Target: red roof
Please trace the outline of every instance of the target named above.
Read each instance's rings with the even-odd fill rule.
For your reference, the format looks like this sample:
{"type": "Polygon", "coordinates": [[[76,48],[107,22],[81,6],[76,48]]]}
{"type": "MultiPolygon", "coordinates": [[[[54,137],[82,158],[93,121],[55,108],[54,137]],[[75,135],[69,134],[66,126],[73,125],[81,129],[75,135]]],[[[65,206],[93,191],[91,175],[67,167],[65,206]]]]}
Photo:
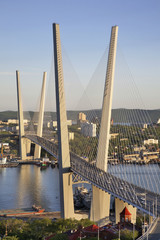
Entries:
{"type": "Polygon", "coordinates": [[[77,240],[80,235],[80,231],[79,230],[77,231],[70,236],[69,235],[69,240],[77,240]]]}
{"type": "Polygon", "coordinates": [[[91,232],[97,232],[99,228],[98,226],[93,224],[93,225],[87,227],[82,230],[82,231],[86,232],[84,231],[91,232]]]}
{"type": "Polygon", "coordinates": [[[126,206],[120,214],[121,215],[125,216],[128,215],[132,215],[128,210],[126,206]]]}

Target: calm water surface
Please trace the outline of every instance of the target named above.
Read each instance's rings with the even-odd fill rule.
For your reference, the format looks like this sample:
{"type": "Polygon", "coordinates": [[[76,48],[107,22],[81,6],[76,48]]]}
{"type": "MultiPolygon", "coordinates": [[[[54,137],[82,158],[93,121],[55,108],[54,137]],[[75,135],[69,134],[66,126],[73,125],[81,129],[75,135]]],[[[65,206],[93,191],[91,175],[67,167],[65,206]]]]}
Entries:
{"type": "MultiPolygon", "coordinates": [[[[34,203],[40,205],[48,211],[60,211],[59,186],[58,168],[53,169],[50,167],[44,170],[40,170],[40,168],[36,166],[32,165],[22,165],[15,168],[0,168],[0,209],[11,209],[18,208],[31,207],[34,203]]],[[[140,186],[146,186],[153,191],[160,193],[160,169],[158,165],[145,165],[141,166],[137,165],[119,165],[115,166],[109,166],[108,171],[116,176],[120,177],[131,182],[135,183],[140,186]]]]}
{"type": "Polygon", "coordinates": [[[0,209],[10,209],[27,207],[31,207],[34,203],[38,205],[42,205],[46,210],[51,211],[60,211],[59,196],[59,183],[58,170],[57,168],[53,169],[50,167],[44,170],[40,170],[40,168],[36,166],[32,165],[22,165],[15,168],[6,168],[0,169],[0,209]]]}

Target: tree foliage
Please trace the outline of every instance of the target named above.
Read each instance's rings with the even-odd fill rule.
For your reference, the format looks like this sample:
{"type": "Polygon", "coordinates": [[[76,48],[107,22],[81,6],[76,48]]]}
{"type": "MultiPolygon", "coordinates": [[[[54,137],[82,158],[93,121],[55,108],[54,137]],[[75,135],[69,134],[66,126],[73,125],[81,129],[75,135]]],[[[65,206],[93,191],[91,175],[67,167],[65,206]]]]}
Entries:
{"type": "Polygon", "coordinates": [[[55,239],[63,239],[65,240],[63,233],[71,229],[75,229],[75,230],[81,227],[85,227],[94,224],[88,219],[83,219],[79,221],[74,219],[59,219],[55,221],[51,221],[53,220],[47,218],[43,219],[40,219],[24,221],[19,219],[11,219],[1,220],[0,223],[0,232],[3,237],[6,233],[6,230],[8,235],[5,239],[9,239],[18,240],[16,239],[25,240],[40,240],[47,236],[49,236],[55,233],[56,233],[57,237],[62,237],[60,238],[52,238],[55,239]]]}
{"type": "MultiPolygon", "coordinates": [[[[121,230],[121,235],[120,239],[123,240],[133,240],[133,231],[126,229],[125,230],[121,230]]],[[[135,240],[138,236],[138,232],[136,229],[134,232],[134,238],[135,240]]]]}

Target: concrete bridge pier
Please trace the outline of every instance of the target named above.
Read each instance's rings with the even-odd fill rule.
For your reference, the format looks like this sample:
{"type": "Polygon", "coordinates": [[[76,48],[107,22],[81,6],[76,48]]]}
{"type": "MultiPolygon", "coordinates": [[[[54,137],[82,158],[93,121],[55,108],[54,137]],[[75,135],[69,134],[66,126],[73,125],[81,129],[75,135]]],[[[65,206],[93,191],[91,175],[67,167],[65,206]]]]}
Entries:
{"type": "Polygon", "coordinates": [[[98,188],[94,186],[92,186],[92,198],[90,214],[90,219],[95,222],[104,221],[109,218],[110,210],[110,194],[109,194],[98,188]]]}
{"type": "Polygon", "coordinates": [[[29,156],[30,155],[31,149],[31,140],[27,139],[25,139],[26,155],[29,156]]]}

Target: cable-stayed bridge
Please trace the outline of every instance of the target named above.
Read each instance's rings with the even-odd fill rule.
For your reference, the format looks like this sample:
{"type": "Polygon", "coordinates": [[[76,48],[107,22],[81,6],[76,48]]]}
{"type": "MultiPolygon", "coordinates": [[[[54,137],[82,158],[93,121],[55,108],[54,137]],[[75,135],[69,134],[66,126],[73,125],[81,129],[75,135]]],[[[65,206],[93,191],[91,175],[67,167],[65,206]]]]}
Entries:
{"type": "MultiPolygon", "coordinates": [[[[79,175],[90,183],[101,189],[106,192],[107,192],[115,197],[120,199],[150,215],[155,215],[160,214],[160,195],[125,181],[120,178],[116,177],[113,175],[98,168],[94,165],[89,163],[85,160],[79,156],[71,152],[70,154],[71,164],[71,170],[75,173],[79,175]],[[145,202],[142,197],[145,195],[145,202]]],[[[25,137],[29,139],[36,144],[40,145],[44,149],[57,159],[58,157],[58,146],[54,143],[46,138],[40,137],[33,135],[25,135],[25,137]]]]}
{"type": "MultiPolygon", "coordinates": [[[[112,29],[111,35],[107,69],[105,81],[101,122],[100,126],[96,160],[96,164],[91,164],[85,160],[79,155],[69,151],[69,146],[67,122],[65,102],[61,49],[59,27],[57,24],[53,24],[55,74],[56,96],[57,118],[57,125],[58,145],[44,137],[42,135],[44,112],[45,89],[46,73],[44,73],[38,122],[36,135],[28,134],[25,135],[23,121],[23,111],[22,107],[19,74],[17,70],[18,109],[19,111],[19,135],[21,160],[26,159],[26,155],[29,151],[31,142],[36,143],[35,147],[34,158],[40,158],[41,147],[58,159],[59,163],[60,195],[61,213],[64,218],[74,217],[73,193],[72,184],[72,172],[76,173],[82,178],[92,184],[92,201],[91,206],[90,217],[94,222],[109,216],[110,202],[110,195],[112,195],[116,198],[115,202],[116,216],[116,222],[119,222],[120,214],[125,206],[127,206],[132,214],[132,219],[134,223],[136,220],[136,208],[152,216],[157,216],[160,212],[160,192],[152,191],[145,187],[143,188],[126,180],[120,178],[108,172],[108,158],[110,133],[111,115],[113,85],[115,64],[117,41],[118,27],[114,26],[112,29]]],[[[140,130],[136,128],[132,128],[132,133],[140,134],[140,130]]]]}

